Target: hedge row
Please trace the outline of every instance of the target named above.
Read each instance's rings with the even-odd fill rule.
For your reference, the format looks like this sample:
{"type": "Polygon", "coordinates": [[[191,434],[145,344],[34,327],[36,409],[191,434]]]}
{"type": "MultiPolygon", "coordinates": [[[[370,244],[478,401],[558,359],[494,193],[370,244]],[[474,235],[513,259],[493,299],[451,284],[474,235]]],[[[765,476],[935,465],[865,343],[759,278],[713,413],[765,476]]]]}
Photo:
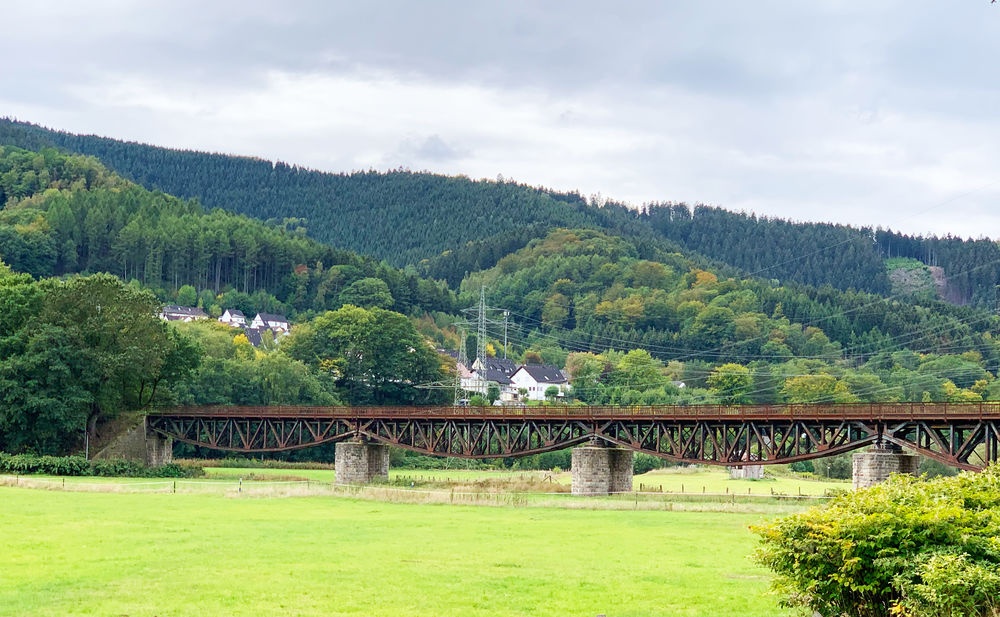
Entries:
{"type": "Polygon", "coordinates": [[[78,456],[61,457],[49,456],[39,456],[26,454],[12,455],[0,452],[0,473],[24,475],[37,474],[59,476],[145,477],[195,477],[203,475],[204,471],[199,467],[180,465],[172,463],[158,467],[148,467],[139,463],[121,459],[105,460],[89,460],[78,456]]]}

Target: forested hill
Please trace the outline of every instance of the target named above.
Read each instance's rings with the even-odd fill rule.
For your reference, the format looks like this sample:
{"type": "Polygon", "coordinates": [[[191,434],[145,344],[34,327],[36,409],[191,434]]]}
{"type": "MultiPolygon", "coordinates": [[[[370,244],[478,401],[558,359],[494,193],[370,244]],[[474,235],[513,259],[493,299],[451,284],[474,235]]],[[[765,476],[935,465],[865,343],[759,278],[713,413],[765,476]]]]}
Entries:
{"type": "Polygon", "coordinates": [[[14,269],[40,278],[75,273],[107,272],[145,285],[166,299],[184,285],[205,291],[204,308],[221,300],[217,295],[225,291],[224,308],[293,314],[337,308],[346,302],[390,308],[407,314],[417,311],[454,311],[454,295],[443,284],[427,280],[363,256],[333,248],[306,237],[294,218],[270,225],[219,209],[206,212],[199,203],[148,190],[107,171],[95,158],[62,154],[51,148],[36,152],[0,145],[0,259],[14,269]]]}
{"type": "Polygon", "coordinates": [[[642,259],[634,246],[623,239],[590,230],[559,230],[502,259],[495,268],[472,275],[463,283],[463,292],[472,293],[482,286],[491,291],[490,302],[509,309],[519,323],[528,325],[534,346],[556,345],[562,349],[586,351],[641,348],[664,360],[777,363],[792,357],[831,360],[847,357],[857,364],[876,354],[910,350],[922,353],[973,352],[993,366],[999,358],[991,333],[999,322],[989,312],[932,301],[904,303],[869,294],[797,285],[775,285],[752,279],[723,279],[677,253],[654,260],[642,259]]]}
{"type": "Polygon", "coordinates": [[[795,223],[728,212],[720,208],[669,203],[649,205],[639,211],[614,203],[594,204],[576,193],[561,193],[505,181],[482,181],[405,171],[382,172],[326,173],[254,158],[174,150],[101,137],[76,135],[0,118],[0,143],[35,149],[48,146],[94,156],[115,172],[144,186],[263,220],[302,219],[311,238],[401,265],[416,265],[424,275],[456,285],[466,274],[494,266],[500,258],[557,228],[590,228],[624,237],[646,252],[679,250],[760,278],[884,294],[891,291],[883,260],[894,255],[933,260],[954,283],[950,300],[990,307],[994,300],[990,296],[1000,280],[1000,252],[994,243],[904,236],[892,232],[826,224],[795,223]]]}

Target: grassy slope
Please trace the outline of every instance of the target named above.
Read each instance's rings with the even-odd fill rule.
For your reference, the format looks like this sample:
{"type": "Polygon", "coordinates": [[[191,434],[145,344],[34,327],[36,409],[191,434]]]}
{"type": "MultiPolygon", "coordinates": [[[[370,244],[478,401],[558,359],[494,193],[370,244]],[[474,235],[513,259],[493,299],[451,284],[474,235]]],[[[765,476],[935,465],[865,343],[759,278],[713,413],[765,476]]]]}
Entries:
{"type": "Polygon", "coordinates": [[[145,615],[163,617],[189,615],[599,615],[780,615],[773,597],[765,595],[767,574],[747,559],[755,543],[747,528],[759,515],[709,513],[592,511],[426,506],[326,498],[272,499],[233,499],[213,495],[81,493],[0,488],[0,615],[145,615]]]}

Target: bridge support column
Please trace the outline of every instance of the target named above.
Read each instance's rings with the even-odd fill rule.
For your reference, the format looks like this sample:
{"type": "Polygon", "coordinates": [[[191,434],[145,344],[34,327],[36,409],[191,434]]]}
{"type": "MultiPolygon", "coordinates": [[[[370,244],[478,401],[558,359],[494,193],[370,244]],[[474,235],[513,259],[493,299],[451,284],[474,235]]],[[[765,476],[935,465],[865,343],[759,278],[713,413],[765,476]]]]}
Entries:
{"type": "Polygon", "coordinates": [[[744,479],[761,480],[764,476],[764,469],[763,465],[744,465],[729,467],[730,477],[733,479],[744,479]]]}
{"type": "Polygon", "coordinates": [[[145,441],[145,464],[149,467],[159,467],[168,464],[172,462],[172,457],[173,439],[169,437],[165,437],[147,429],[145,441]]]}
{"type": "Polygon", "coordinates": [[[627,449],[590,444],[573,449],[571,462],[572,480],[572,495],[605,495],[632,491],[633,471],[633,452],[627,449]]]}
{"type": "Polygon", "coordinates": [[[335,447],[335,480],[337,484],[366,484],[377,478],[388,479],[389,461],[389,447],[385,445],[369,443],[361,440],[356,440],[337,443],[335,447]]]}
{"type": "Polygon", "coordinates": [[[917,475],[918,471],[919,459],[917,455],[904,454],[900,448],[894,444],[873,447],[867,452],[853,454],[853,487],[856,489],[869,487],[885,481],[894,473],[917,475]]]}
{"type": "Polygon", "coordinates": [[[146,465],[148,467],[158,467],[172,462],[172,453],[173,439],[162,435],[149,429],[148,417],[130,418],[125,430],[121,430],[107,446],[94,454],[92,458],[96,460],[103,460],[122,459],[146,465]]]}

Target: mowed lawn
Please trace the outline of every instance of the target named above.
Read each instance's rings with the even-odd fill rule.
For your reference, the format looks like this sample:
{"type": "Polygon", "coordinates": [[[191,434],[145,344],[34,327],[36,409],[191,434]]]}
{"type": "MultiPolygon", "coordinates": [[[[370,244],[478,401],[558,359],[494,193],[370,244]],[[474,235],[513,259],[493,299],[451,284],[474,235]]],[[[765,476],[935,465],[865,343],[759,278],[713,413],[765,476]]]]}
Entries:
{"type": "Polygon", "coordinates": [[[747,526],[761,519],[757,514],[706,512],[624,511],[422,505],[361,501],[339,497],[259,498],[196,494],[81,493],[0,487],[0,616],[110,615],[131,617],[280,615],[495,616],[502,615],[561,616],[771,616],[784,614],[767,592],[768,574],[748,559],[756,543],[747,526]]]}

